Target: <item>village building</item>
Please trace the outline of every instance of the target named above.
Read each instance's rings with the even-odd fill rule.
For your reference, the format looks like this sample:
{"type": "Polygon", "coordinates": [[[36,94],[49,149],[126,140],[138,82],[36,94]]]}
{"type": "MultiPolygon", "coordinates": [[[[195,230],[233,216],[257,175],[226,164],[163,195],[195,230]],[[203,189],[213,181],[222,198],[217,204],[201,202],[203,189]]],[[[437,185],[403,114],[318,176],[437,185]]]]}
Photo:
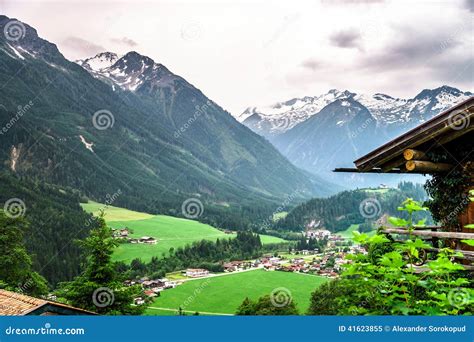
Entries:
{"type": "Polygon", "coordinates": [[[324,229],[320,229],[314,230],[310,229],[305,232],[305,236],[308,238],[314,238],[318,240],[319,240],[331,237],[331,232],[328,230],[324,229]]]}
{"type": "Polygon", "coordinates": [[[205,269],[187,269],[185,273],[186,276],[189,277],[194,278],[207,276],[209,273],[209,271],[205,269]]]}
{"type": "Polygon", "coordinates": [[[0,316],[11,316],[38,315],[42,316],[61,315],[95,315],[95,313],[67,305],[22,294],[1,289],[0,290],[0,316]]]}
{"type": "Polygon", "coordinates": [[[127,240],[129,243],[136,244],[155,244],[158,242],[157,239],[156,239],[152,237],[144,236],[140,238],[130,238],[127,240]]]}

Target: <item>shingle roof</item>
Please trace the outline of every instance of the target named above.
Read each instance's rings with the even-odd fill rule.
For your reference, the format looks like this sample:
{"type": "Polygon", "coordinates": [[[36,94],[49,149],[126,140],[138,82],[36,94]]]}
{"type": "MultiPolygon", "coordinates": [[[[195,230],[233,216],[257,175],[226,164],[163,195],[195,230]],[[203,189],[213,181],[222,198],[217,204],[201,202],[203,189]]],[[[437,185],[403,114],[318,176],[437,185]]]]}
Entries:
{"type": "Polygon", "coordinates": [[[4,290],[0,290],[0,315],[24,315],[29,312],[44,305],[48,303],[46,300],[44,300],[13,292],[4,290]]]}
{"type": "Polygon", "coordinates": [[[25,315],[29,314],[41,308],[45,311],[49,311],[56,307],[56,309],[52,311],[63,310],[60,312],[66,312],[86,315],[95,314],[95,313],[63,304],[41,299],[18,293],[0,289],[0,316],[25,315]]]}

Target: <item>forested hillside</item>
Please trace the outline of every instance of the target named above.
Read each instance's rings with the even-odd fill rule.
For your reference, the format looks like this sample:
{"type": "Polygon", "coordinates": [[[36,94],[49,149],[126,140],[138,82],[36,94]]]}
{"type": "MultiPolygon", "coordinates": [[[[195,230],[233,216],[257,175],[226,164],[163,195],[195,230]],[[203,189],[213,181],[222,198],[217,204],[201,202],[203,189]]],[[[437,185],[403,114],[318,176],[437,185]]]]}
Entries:
{"type": "Polygon", "coordinates": [[[90,214],[85,213],[79,205],[80,198],[77,192],[70,189],[51,185],[24,177],[17,177],[0,172],[0,203],[5,203],[4,211],[14,216],[24,214],[25,219],[30,223],[25,235],[25,240],[27,247],[33,258],[33,268],[44,276],[51,284],[70,279],[79,274],[81,264],[80,251],[74,240],[86,237],[90,229],[95,225],[95,221],[90,214]]]}
{"type": "Polygon", "coordinates": [[[422,185],[408,182],[401,182],[396,189],[362,189],[342,192],[328,198],[316,198],[298,206],[288,213],[286,217],[280,220],[275,223],[275,229],[279,230],[300,231],[304,230],[309,224],[317,225],[319,222],[319,228],[325,228],[334,232],[345,230],[349,225],[363,223],[369,218],[373,221],[379,218],[384,214],[403,216],[403,214],[397,211],[399,204],[408,197],[419,201],[423,201],[427,200],[427,195],[422,185]],[[367,201],[369,207],[364,209],[361,205],[367,201]],[[366,209],[367,213],[363,213],[366,209]]]}

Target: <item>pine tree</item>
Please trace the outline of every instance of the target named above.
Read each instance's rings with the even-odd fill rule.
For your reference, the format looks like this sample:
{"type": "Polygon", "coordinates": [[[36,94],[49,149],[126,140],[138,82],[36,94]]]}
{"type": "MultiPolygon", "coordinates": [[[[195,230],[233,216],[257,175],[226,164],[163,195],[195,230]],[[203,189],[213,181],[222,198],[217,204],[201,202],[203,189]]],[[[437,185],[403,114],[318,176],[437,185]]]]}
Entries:
{"type": "Polygon", "coordinates": [[[132,306],[135,297],[143,296],[141,288],[137,286],[124,287],[122,279],[110,257],[118,243],[112,236],[112,231],[106,224],[103,217],[98,217],[98,227],[91,230],[88,238],[78,242],[85,252],[86,261],[83,269],[85,271],[71,282],[63,283],[58,293],[59,296],[65,298],[69,304],[103,314],[139,314],[143,312],[144,306],[132,306]]]}
{"type": "Polygon", "coordinates": [[[36,272],[32,271],[32,261],[30,256],[27,251],[23,241],[24,239],[24,233],[28,228],[28,222],[22,218],[11,218],[6,216],[3,211],[0,211],[0,287],[13,291],[38,296],[45,295],[48,291],[47,281],[41,275],[36,272]]]}

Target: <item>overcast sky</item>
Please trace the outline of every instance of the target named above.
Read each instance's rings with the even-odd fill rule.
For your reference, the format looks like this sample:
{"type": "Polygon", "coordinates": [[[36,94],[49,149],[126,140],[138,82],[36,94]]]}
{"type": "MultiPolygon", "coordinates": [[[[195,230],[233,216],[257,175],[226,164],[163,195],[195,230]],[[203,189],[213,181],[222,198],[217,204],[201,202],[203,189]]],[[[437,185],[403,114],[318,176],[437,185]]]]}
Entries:
{"type": "Polygon", "coordinates": [[[0,12],[25,22],[36,28],[40,36],[58,45],[61,52],[70,60],[87,57],[103,51],[112,51],[122,54],[132,50],[148,56],[180,75],[199,88],[209,97],[234,114],[238,114],[249,106],[266,105],[296,97],[319,94],[333,88],[371,94],[381,92],[400,97],[412,97],[422,89],[448,84],[464,90],[474,91],[474,17],[473,0],[447,1],[350,1],[277,1],[273,0],[153,1],[42,1],[0,0],[0,12]]]}

